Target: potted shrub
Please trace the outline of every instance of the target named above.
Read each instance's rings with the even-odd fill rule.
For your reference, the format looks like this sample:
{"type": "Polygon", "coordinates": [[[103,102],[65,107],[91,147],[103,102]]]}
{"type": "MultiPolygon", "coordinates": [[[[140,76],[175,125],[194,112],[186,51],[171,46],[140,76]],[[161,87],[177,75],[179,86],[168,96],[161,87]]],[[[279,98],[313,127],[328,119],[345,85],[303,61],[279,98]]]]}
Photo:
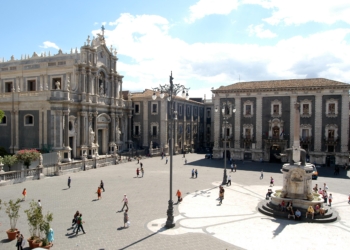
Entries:
{"type": "Polygon", "coordinates": [[[18,161],[23,163],[27,168],[28,169],[32,162],[39,159],[40,155],[40,152],[34,149],[25,149],[17,152],[16,156],[18,161]]]}
{"type": "Polygon", "coordinates": [[[40,225],[40,231],[44,233],[45,235],[46,236],[42,238],[42,247],[49,250],[52,245],[51,241],[50,243],[49,240],[49,236],[51,225],[50,227],[50,222],[52,222],[53,218],[53,214],[48,212],[43,218],[43,219],[40,225]]]}
{"type": "Polygon", "coordinates": [[[17,162],[17,158],[16,155],[5,155],[3,158],[2,163],[3,161],[4,165],[7,165],[9,169],[9,171],[11,171],[11,167],[17,162]]]}
{"type": "Polygon", "coordinates": [[[16,227],[17,221],[20,216],[19,213],[21,199],[17,199],[16,201],[11,200],[7,203],[4,203],[5,209],[6,207],[6,212],[9,217],[10,221],[10,229],[6,231],[8,236],[9,241],[10,240],[12,240],[16,239],[16,235],[17,231],[18,231],[16,227]]]}

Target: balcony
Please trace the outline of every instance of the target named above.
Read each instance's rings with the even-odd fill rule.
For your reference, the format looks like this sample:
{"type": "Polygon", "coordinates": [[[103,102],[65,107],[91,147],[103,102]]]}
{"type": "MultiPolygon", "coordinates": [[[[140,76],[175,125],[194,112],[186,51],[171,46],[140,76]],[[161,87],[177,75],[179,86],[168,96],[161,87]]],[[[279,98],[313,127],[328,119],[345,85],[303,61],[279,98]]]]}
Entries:
{"type": "Polygon", "coordinates": [[[324,137],[325,144],[328,145],[337,145],[339,138],[340,137],[324,137]]]}
{"type": "Polygon", "coordinates": [[[232,134],[224,136],[225,135],[220,134],[220,140],[225,141],[231,141],[233,139],[233,135],[232,134]]]}
{"type": "Polygon", "coordinates": [[[303,144],[311,144],[312,142],[312,138],[313,140],[312,136],[301,136],[300,139],[300,143],[303,144]]]}

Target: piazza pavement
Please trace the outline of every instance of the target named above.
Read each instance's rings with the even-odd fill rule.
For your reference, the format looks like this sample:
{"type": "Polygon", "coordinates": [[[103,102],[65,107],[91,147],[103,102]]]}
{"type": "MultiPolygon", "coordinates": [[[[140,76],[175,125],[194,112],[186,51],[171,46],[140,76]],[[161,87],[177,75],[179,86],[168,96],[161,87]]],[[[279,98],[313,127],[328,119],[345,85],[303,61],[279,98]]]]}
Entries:
{"type": "MultiPolygon", "coordinates": [[[[339,212],[339,218],[336,222],[324,224],[296,222],[292,220],[277,219],[266,216],[258,212],[257,205],[264,198],[269,185],[270,175],[276,180],[273,190],[280,189],[282,184],[281,164],[246,162],[237,162],[237,172],[228,172],[232,177],[232,185],[225,188],[225,198],[222,205],[218,205],[218,194],[223,172],[223,160],[205,159],[203,154],[187,154],[187,165],[181,155],[174,156],[173,179],[173,200],[176,201],[175,192],[180,188],[184,199],[179,205],[174,205],[175,227],[171,229],[164,228],[169,197],[169,162],[165,165],[165,158],[155,157],[141,160],[145,170],[144,178],[136,178],[137,161],[53,177],[47,177],[41,180],[0,187],[0,199],[5,200],[21,198],[22,189],[27,187],[27,200],[21,203],[20,217],[17,223],[17,227],[27,239],[30,235],[24,210],[28,208],[31,200],[41,199],[44,214],[48,211],[53,213],[54,219],[51,225],[55,235],[54,246],[50,249],[89,249],[98,250],[107,249],[247,249],[342,249],[346,249],[350,244],[350,204],[348,204],[348,196],[350,192],[349,179],[349,172],[342,170],[339,176],[333,176],[333,168],[319,168],[320,177],[312,183],[321,186],[326,182],[334,200],[331,208],[339,212]],[[79,233],[77,237],[72,233],[71,222],[76,209],[83,214],[85,234],[79,233]],[[127,194],[129,201],[129,216],[131,224],[129,228],[123,228],[122,200],[124,194],[127,194]],[[106,191],[102,193],[102,200],[97,200],[96,192],[101,180],[104,181],[106,191]],[[198,178],[191,179],[191,169],[198,169],[198,178]],[[68,176],[72,179],[71,188],[66,187],[68,176]],[[259,179],[262,168],[264,172],[264,179],[259,179]]],[[[7,240],[6,231],[9,227],[9,220],[3,208],[0,212],[0,250],[15,249],[15,242],[7,240]]]]}

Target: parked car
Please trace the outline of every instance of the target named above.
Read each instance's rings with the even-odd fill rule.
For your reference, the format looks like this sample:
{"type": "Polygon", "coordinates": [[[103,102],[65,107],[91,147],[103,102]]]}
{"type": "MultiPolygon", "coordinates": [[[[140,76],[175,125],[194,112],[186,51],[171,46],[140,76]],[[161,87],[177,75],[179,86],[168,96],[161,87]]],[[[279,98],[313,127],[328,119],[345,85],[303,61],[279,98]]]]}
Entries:
{"type": "Polygon", "coordinates": [[[206,154],[205,157],[205,159],[212,159],[212,154],[206,154]]]}
{"type": "Polygon", "coordinates": [[[318,176],[318,172],[315,165],[312,165],[313,169],[312,175],[312,179],[317,180],[318,176]]]}

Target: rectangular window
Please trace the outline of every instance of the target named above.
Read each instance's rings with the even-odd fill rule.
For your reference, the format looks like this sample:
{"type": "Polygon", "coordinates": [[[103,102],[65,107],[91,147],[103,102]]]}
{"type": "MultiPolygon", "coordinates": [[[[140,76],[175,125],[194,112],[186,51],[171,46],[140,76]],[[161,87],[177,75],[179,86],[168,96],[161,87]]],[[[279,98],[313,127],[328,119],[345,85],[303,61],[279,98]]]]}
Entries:
{"type": "Polygon", "coordinates": [[[157,104],[152,104],[152,113],[157,113],[157,104]]]}
{"type": "Polygon", "coordinates": [[[251,129],[245,129],[246,140],[247,139],[251,139],[251,129]]]}
{"type": "Polygon", "coordinates": [[[230,129],[228,128],[226,128],[226,136],[230,136],[230,129]]]}
{"type": "Polygon", "coordinates": [[[330,130],[332,129],[328,130],[328,140],[334,140],[334,130],[330,130]]]}
{"type": "Polygon", "coordinates": [[[329,114],[335,114],[335,103],[330,103],[329,102],[328,107],[329,114]]]}
{"type": "Polygon", "coordinates": [[[135,126],[135,130],[134,133],[135,135],[139,135],[139,131],[140,133],[139,129],[140,131],[139,126],[135,126]]]}
{"type": "Polygon", "coordinates": [[[12,92],[13,84],[12,82],[6,82],[5,85],[5,92],[12,92]]]}
{"type": "Polygon", "coordinates": [[[224,107],[225,111],[225,115],[230,115],[230,108],[227,106],[224,107]]]}
{"type": "Polygon", "coordinates": [[[194,115],[197,116],[197,107],[195,107],[194,110],[194,115]]]}
{"type": "Polygon", "coordinates": [[[246,115],[251,115],[251,105],[246,105],[246,115]]]}
{"type": "Polygon", "coordinates": [[[212,131],[209,130],[211,130],[210,125],[207,125],[207,132],[208,134],[212,131]]]}
{"type": "Polygon", "coordinates": [[[209,108],[207,108],[207,118],[210,118],[211,116],[211,109],[209,108]]]}
{"type": "Polygon", "coordinates": [[[190,107],[187,107],[187,116],[190,116],[190,107]]]}
{"type": "Polygon", "coordinates": [[[302,129],[302,137],[303,139],[307,139],[309,136],[309,129],[302,129]]]}
{"type": "Polygon", "coordinates": [[[27,81],[27,90],[30,91],[35,91],[36,89],[36,84],[35,80],[31,80],[27,81]]]}
{"type": "Polygon", "coordinates": [[[153,136],[157,136],[157,126],[153,126],[152,129],[152,134],[153,136]]]}
{"type": "Polygon", "coordinates": [[[303,114],[309,114],[309,104],[303,104],[303,114]]]}
{"type": "Polygon", "coordinates": [[[4,124],[2,125],[7,124],[7,119],[5,115],[0,121],[0,124],[4,124]]]}
{"type": "Polygon", "coordinates": [[[33,116],[29,115],[28,114],[25,118],[25,124],[28,125],[32,125],[34,123],[33,118],[33,116]]]}
{"type": "Polygon", "coordinates": [[[179,105],[179,115],[182,115],[182,105],[179,105]]]}
{"type": "Polygon", "coordinates": [[[278,113],[279,115],[279,105],[275,105],[277,104],[273,105],[273,114],[277,115],[278,113]]]}
{"type": "Polygon", "coordinates": [[[135,104],[134,108],[134,112],[135,114],[139,114],[140,110],[140,105],[139,104],[135,104]]]}
{"type": "Polygon", "coordinates": [[[58,89],[62,89],[61,80],[61,78],[53,78],[52,81],[52,88],[53,90],[58,89]]]}

